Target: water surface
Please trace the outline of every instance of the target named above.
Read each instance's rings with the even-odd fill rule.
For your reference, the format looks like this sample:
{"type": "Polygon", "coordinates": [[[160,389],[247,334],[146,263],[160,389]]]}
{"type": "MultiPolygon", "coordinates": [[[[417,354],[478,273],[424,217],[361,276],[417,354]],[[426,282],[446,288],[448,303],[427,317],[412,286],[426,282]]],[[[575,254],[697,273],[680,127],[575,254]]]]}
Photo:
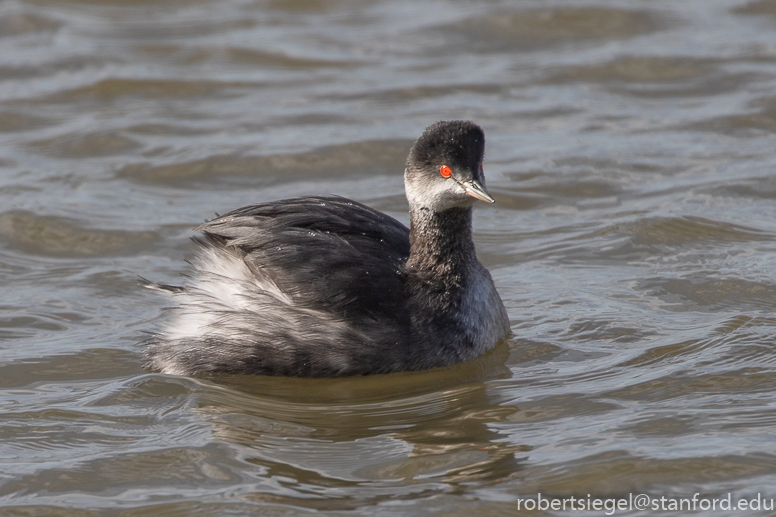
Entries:
{"type": "MultiPolygon", "coordinates": [[[[0,8],[0,514],[21,516],[260,515],[518,515],[517,498],[554,497],[689,497],[776,498],[776,336],[776,44],[776,2],[771,0],[605,1],[248,1],[9,0],[0,8]],[[191,379],[144,372],[141,341],[168,302],[138,285],[138,276],[175,284],[193,250],[190,229],[206,218],[246,204],[307,194],[339,193],[407,220],[401,173],[407,150],[426,125],[450,118],[472,118],[487,131],[487,184],[497,203],[475,210],[475,237],[480,258],[490,268],[510,315],[514,337],[476,361],[428,372],[324,380],[239,377],[191,379]]],[[[617,515],[656,514],[631,510],[617,515]]]]}

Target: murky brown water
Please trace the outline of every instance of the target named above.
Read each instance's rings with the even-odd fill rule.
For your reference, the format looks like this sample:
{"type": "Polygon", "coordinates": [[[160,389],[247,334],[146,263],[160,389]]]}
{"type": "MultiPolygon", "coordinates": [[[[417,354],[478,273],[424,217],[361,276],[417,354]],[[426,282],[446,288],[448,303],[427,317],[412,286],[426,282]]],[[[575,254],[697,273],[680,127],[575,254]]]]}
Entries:
{"type": "MultiPolygon", "coordinates": [[[[776,4],[775,0],[599,1],[253,1],[5,0],[0,12],[0,514],[17,516],[264,515],[517,515],[520,497],[623,497],[630,495],[776,498],[776,271],[776,4]],[[141,332],[150,328],[166,301],[137,285],[137,276],[174,283],[192,249],[189,230],[205,218],[247,203],[313,193],[351,196],[407,221],[401,174],[407,148],[428,123],[449,118],[471,118],[486,128],[488,186],[498,203],[476,211],[476,241],[509,309],[515,338],[476,361],[430,372],[329,380],[262,378],[186,379],[142,371],[141,332]]],[[[656,515],[627,509],[616,515],[656,515]]]]}

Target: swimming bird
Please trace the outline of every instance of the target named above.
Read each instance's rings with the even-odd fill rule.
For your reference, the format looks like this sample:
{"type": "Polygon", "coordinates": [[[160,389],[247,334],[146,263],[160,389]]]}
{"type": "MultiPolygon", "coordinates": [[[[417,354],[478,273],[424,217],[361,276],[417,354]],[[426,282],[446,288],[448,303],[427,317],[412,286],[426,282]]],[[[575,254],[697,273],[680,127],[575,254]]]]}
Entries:
{"type": "Polygon", "coordinates": [[[146,286],[168,292],[177,303],[146,347],[147,368],[164,373],[189,376],[223,373],[316,377],[327,377],[428,369],[471,359],[490,349],[509,334],[508,315],[488,270],[477,260],[472,235],[472,206],[476,200],[495,202],[486,190],[482,165],[485,140],[482,129],[470,121],[441,121],[427,127],[409,151],[404,174],[405,189],[410,211],[410,229],[390,216],[342,196],[303,197],[245,206],[196,227],[202,235],[194,238],[200,249],[192,263],[193,271],[181,287],[150,283],[146,286]]]}

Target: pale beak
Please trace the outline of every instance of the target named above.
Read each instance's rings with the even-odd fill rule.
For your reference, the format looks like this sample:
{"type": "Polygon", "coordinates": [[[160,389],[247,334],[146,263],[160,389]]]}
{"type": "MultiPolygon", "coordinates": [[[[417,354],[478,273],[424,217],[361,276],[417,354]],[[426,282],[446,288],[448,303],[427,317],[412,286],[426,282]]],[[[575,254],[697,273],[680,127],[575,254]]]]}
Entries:
{"type": "Polygon", "coordinates": [[[475,180],[469,181],[464,181],[459,184],[464,187],[466,194],[479,200],[485,201],[490,203],[494,203],[495,201],[485,190],[481,184],[475,180]]]}

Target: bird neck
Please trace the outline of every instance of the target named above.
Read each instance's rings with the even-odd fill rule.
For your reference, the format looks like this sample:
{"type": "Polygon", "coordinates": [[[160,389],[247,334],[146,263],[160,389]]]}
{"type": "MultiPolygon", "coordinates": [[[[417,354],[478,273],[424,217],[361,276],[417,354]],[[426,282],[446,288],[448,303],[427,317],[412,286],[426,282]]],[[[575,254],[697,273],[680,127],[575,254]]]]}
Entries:
{"type": "Polygon", "coordinates": [[[413,208],[410,212],[410,254],[406,266],[409,271],[430,280],[434,279],[452,284],[460,284],[468,266],[477,259],[472,236],[472,206],[464,208],[453,208],[440,212],[436,212],[423,208],[413,208]]]}

